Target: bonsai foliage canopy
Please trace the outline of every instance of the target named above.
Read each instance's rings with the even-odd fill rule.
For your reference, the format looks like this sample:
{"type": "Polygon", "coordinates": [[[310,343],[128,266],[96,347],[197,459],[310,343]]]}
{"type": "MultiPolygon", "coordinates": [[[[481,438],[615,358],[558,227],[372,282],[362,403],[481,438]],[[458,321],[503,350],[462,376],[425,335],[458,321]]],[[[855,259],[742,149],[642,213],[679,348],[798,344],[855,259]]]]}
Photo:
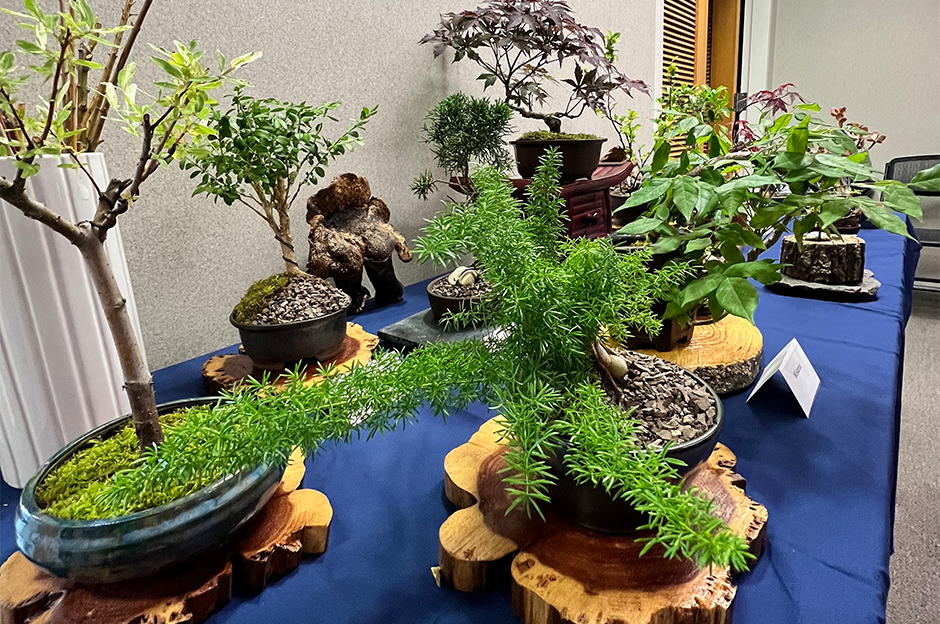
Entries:
{"type": "Polygon", "coordinates": [[[132,19],[133,0],[126,0],[118,26],[104,29],[84,0],[59,1],[59,10],[46,14],[35,0],[24,0],[24,13],[0,8],[1,13],[13,15],[30,36],[15,43],[19,55],[11,51],[0,52],[0,156],[12,157],[17,173],[11,180],[0,176],[0,199],[61,235],[78,248],[88,268],[115,344],[141,450],[163,441],[150,378],[118,286],[103,245],[110,229],[138,201],[142,185],[161,167],[197,148],[209,131],[205,124],[215,103],[211,93],[229,80],[232,71],[260,56],[260,52],[227,60],[219,53],[217,70],[207,68],[195,41],[185,44],[175,42],[173,51],[155,47],[152,60],[166,76],[154,84],[153,96],[145,95],[134,83],[135,64],[128,59],[153,0],[143,1],[132,19]],[[70,157],[71,163],[64,165],[81,171],[90,179],[97,195],[97,208],[93,218],[74,223],[31,197],[26,185],[28,178],[39,172],[41,156],[70,157]],[[106,187],[99,186],[82,164],[81,154],[100,146],[103,126],[109,118],[119,118],[127,130],[141,139],[140,153],[128,177],[111,179],[106,187]]]}
{"type": "Polygon", "coordinates": [[[806,233],[818,230],[838,237],[834,224],[853,210],[860,210],[877,227],[908,237],[907,226],[894,212],[921,219],[921,206],[912,188],[931,189],[938,185],[940,166],[921,173],[908,185],[882,177],[872,166],[868,150],[884,136],[844,120],[844,109],[832,109],[837,124],[822,118],[818,104],[805,103],[790,84],[751,95],[747,106],[759,114],[756,121],[735,123],[734,134],[721,122],[727,102],[726,92],[702,86],[686,89],[662,114],[642,187],[627,200],[623,207],[649,205],[645,215],[622,229],[620,233],[649,236],[653,253],[677,252],[701,269],[697,278],[670,292],[666,317],[686,318],[704,301],[716,318],[725,311],[752,320],[759,294],[748,278],[767,284],[780,280],[780,265],[758,256],[791,230],[799,244],[806,233]],[[678,140],[682,145],[678,157],[670,157],[671,144],[678,140]],[[861,194],[865,190],[879,192],[880,200],[861,194]]]}
{"type": "Polygon", "coordinates": [[[351,126],[335,139],[327,138],[323,132],[324,123],[337,120],[332,112],[340,106],[340,102],[327,102],[319,106],[312,106],[304,102],[296,104],[271,98],[257,99],[246,94],[243,86],[237,86],[232,97],[232,107],[225,113],[214,111],[209,122],[210,130],[204,145],[190,151],[181,165],[185,170],[191,170],[190,178],[201,178],[192,195],[203,193],[222,200],[226,205],[241,203],[263,219],[273,231],[279,244],[288,274],[302,274],[297,261],[290,229],[290,209],[304,185],[316,185],[330,162],[362,142],[360,132],[370,118],[377,113],[377,108],[363,108],[351,126]]]}
{"type": "Polygon", "coordinates": [[[475,9],[443,14],[439,26],[431,33],[422,38],[420,43],[434,43],[434,57],[440,56],[448,47],[454,50],[454,63],[467,58],[477,63],[483,71],[478,77],[486,88],[496,85],[502,90],[504,102],[524,117],[542,120],[552,132],[560,132],[562,119],[575,119],[589,109],[608,116],[612,114],[612,95],[618,91],[631,96],[633,88],[648,94],[648,86],[641,81],[628,78],[614,66],[613,44],[619,35],[612,32],[607,38],[599,29],[579,24],[568,3],[561,0],[491,0],[475,9]],[[548,70],[563,68],[567,60],[573,64],[571,75],[560,80],[572,90],[564,109],[552,112],[539,111],[548,101],[550,84],[559,82],[548,70]]]}

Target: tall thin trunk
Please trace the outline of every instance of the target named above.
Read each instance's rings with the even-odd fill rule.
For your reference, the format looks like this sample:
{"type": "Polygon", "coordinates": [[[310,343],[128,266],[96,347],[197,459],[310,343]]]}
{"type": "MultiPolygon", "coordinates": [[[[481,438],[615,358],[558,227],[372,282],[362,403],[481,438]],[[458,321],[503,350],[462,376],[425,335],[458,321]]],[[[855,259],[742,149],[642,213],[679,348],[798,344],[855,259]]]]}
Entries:
{"type": "Polygon", "coordinates": [[[126,302],[115,279],[113,271],[103,243],[87,224],[80,224],[86,235],[76,244],[85,260],[107,320],[118,355],[124,378],[125,390],[129,400],[133,422],[141,451],[163,441],[163,435],[157,412],[151,374],[144,362],[140,347],[127,310],[126,302]]]}
{"type": "Polygon", "coordinates": [[[270,223],[276,233],[276,237],[281,247],[282,257],[285,262],[287,273],[291,275],[304,275],[297,262],[290,227],[290,221],[288,195],[288,190],[282,178],[274,189],[273,201],[278,217],[278,223],[270,223]]]}

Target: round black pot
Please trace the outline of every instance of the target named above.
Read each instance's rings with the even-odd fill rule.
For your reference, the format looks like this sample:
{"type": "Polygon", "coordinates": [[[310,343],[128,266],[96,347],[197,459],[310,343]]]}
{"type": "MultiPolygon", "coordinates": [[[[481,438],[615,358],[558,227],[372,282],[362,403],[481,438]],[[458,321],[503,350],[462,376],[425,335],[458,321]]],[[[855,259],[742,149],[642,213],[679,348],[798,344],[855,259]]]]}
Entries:
{"type": "Polygon", "coordinates": [[[324,362],[339,353],[346,334],[347,314],[349,310],[345,308],[314,319],[274,325],[243,324],[236,321],[233,313],[230,317],[230,323],[238,329],[245,352],[258,367],[283,367],[286,363],[309,358],[324,362]]]}
{"type": "MultiPolygon", "coordinates": [[[[648,516],[638,511],[628,501],[613,498],[604,488],[590,483],[580,484],[568,474],[562,463],[566,445],[560,449],[560,457],[550,455],[549,460],[551,471],[557,480],[549,489],[552,510],[566,520],[595,531],[612,534],[622,534],[634,532],[638,527],[648,523],[648,516]]],[[[710,456],[714,449],[723,423],[723,405],[714,390],[698,377],[692,376],[704,385],[715,400],[716,418],[714,425],[699,438],[679,445],[671,446],[667,453],[668,457],[682,460],[687,466],[676,468],[680,476],[686,474],[710,456]]]]}
{"type": "MultiPolygon", "coordinates": [[[[15,516],[16,544],[27,558],[56,575],[73,581],[89,583],[107,583],[148,576],[201,554],[219,545],[262,508],[275,491],[281,479],[282,470],[273,464],[233,475],[166,505],[114,518],[90,521],[62,519],[42,512],[35,499],[35,488],[50,472],[93,441],[114,434],[130,421],[130,416],[125,416],[97,428],[61,449],[24,487],[15,516]]],[[[218,399],[208,398],[172,402],[158,406],[158,413],[163,414],[194,405],[214,404],[218,399]]]]}
{"type": "Polygon", "coordinates": [[[606,139],[592,139],[525,140],[511,141],[514,148],[519,173],[522,178],[527,179],[534,177],[539,160],[545,151],[552,147],[558,148],[562,158],[562,164],[560,180],[563,183],[583,178],[590,178],[597,166],[601,155],[601,148],[606,139]]]}
{"type": "Polygon", "coordinates": [[[844,217],[834,222],[833,225],[840,234],[846,234],[855,235],[860,231],[862,222],[864,216],[860,209],[853,209],[844,217]]]}
{"type": "Polygon", "coordinates": [[[435,321],[440,323],[447,312],[454,313],[463,311],[467,309],[472,305],[476,305],[480,303],[481,297],[466,297],[460,298],[444,296],[433,292],[433,287],[437,284],[447,279],[448,275],[446,274],[431,281],[427,287],[427,293],[431,311],[435,321]]]}

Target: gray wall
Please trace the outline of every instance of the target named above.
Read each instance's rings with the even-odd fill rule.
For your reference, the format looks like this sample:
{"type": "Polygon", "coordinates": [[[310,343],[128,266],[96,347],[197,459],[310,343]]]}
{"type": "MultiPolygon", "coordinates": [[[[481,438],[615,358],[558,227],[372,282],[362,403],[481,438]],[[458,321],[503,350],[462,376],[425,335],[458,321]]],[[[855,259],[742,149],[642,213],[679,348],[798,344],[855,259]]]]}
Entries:
{"type": "MultiPolygon", "coordinates": [[[[345,103],[338,116],[344,120],[355,115],[361,105],[379,105],[379,114],[365,131],[365,145],[336,163],[326,178],[349,170],[368,177],[374,194],[386,200],[392,211],[394,225],[411,241],[421,227],[441,206],[439,198],[421,203],[407,189],[414,175],[432,165],[431,155],[419,136],[425,112],[447,94],[460,90],[480,94],[475,65],[434,60],[430,46],[417,46],[417,40],[436,25],[439,12],[471,8],[472,1],[411,0],[381,5],[367,0],[289,1],[208,0],[183,2],[156,0],[137,46],[138,84],[144,85],[155,76],[147,57],[147,43],[170,45],[173,40],[198,39],[205,50],[223,50],[228,57],[260,49],[265,55],[240,74],[255,85],[255,95],[314,102],[337,99],[345,103]]],[[[251,282],[280,270],[279,251],[265,224],[245,207],[217,205],[205,198],[191,198],[192,183],[179,170],[171,169],[156,174],[144,187],[142,201],[121,223],[150,365],[155,369],[235,343],[238,335],[226,320],[231,309],[251,282]]],[[[628,75],[651,81],[655,76],[655,7],[651,1],[576,0],[572,3],[583,23],[623,32],[620,66],[628,75]]],[[[132,138],[112,128],[103,147],[113,176],[127,176],[138,149],[132,138]]],[[[303,203],[312,190],[300,196],[294,210],[294,233],[301,256],[307,254],[303,203]]],[[[412,283],[432,275],[432,268],[413,263],[397,267],[404,283],[412,283]]],[[[588,116],[566,126],[572,130],[610,134],[600,119],[588,116]]],[[[635,108],[645,117],[652,116],[652,100],[642,95],[621,105],[635,108]]],[[[120,3],[98,0],[92,4],[114,12],[120,3]]],[[[534,122],[515,121],[518,132],[538,127],[534,122]]]]}
{"type": "Polygon", "coordinates": [[[872,160],[878,169],[895,156],[940,153],[940,3],[936,0],[906,0],[895,2],[868,0],[777,0],[772,65],[772,86],[792,81],[807,100],[818,102],[824,109],[846,106],[848,117],[886,135],[887,140],[872,151],[872,160]]]}

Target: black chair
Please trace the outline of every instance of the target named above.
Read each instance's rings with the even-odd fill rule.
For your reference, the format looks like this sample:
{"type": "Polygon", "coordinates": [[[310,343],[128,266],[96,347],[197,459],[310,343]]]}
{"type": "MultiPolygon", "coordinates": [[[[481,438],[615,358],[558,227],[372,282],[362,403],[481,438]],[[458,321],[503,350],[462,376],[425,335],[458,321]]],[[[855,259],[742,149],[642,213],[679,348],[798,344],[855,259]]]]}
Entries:
{"type": "MultiPolygon", "coordinates": [[[[940,155],[924,155],[894,158],[885,165],[885,179],[889,179],[909,183],[915,174],[923,170],[928,169],[940,163],[940,155]]],[[[924,247],[933,249],[940,248],[940,198],[936,201],[922,202],[924,206],[924,219],[920,225],[915,224],[914,229],[917,237],[924,247]]],[[[940,289],[940,276],[916,276],[914,284],[915,289],[936,291],[940,289]]],[[[932,191],[924,191],[914,189],[915,194],[924,197],[940,197],[940,192],[932,191]]]]}

